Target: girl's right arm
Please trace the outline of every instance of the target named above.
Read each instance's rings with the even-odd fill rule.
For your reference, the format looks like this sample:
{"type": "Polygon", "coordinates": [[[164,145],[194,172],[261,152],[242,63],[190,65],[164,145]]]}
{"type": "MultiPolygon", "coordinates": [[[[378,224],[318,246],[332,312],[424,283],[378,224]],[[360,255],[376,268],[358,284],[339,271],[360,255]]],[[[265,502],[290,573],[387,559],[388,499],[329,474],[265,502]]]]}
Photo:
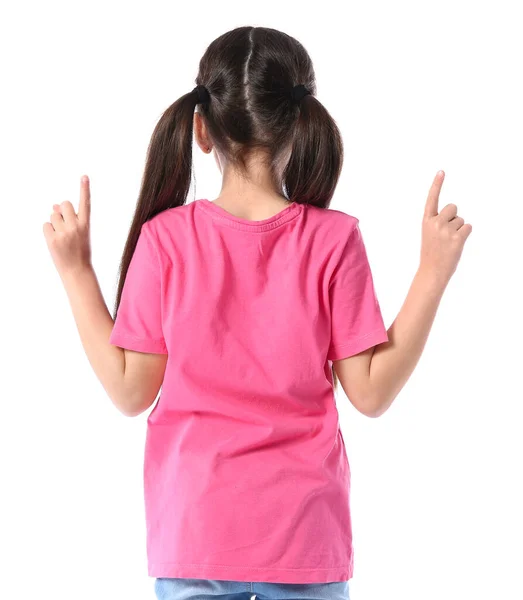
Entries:
{"type": "Polygon", "coordinates": [[[457,215],[457,207],[451,203],[438,212],[438,200],[445,173],[440,171],[436,176],[430,190],[426,204],[423,222],[422,244],[420,265],[401,309],[388,331],[389,341],[350,357],[332,362],[340,382],[349,399],[358,410],[369,417],[378,417],[387,410],[410,377],[423,351],[444,291],[457,266],[466,240],[473,228],[457,215]]]}

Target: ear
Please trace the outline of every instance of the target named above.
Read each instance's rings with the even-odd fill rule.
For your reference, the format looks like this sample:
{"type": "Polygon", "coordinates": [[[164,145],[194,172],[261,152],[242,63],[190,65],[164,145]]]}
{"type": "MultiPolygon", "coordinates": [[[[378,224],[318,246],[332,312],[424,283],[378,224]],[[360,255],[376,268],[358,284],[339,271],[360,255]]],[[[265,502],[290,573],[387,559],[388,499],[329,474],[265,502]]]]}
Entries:
{"type": "Polygon", "coordinates": [[[209,138],[206,126],[204,119],[200,113],[196,112],[194,114],[193,126],[194,124],[194,137],[197,143],[201,150],[205,153],[211,153],[213,145],[209,138]]]}

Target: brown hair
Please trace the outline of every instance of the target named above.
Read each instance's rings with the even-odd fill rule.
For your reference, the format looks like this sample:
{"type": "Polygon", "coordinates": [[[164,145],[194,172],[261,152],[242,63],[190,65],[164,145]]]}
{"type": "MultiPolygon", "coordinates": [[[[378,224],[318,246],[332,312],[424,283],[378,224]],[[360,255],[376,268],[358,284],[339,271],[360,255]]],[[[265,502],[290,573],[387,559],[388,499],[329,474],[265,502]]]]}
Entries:
{"type": "MultiPolygon", "coordinates": [[[[268,151],[273,169],[285,162],[281,170],[282,189],[290,201],[328,208],[340,175],[343,159],[343,147],[339,129],[330,114],[315,96],[316,86],[313,65],[305,48],[293,37],[272,28],[242,26],[220,36],[209,45],[200,61],[195,83],[206,87],[211,101],[200,104],[196,88],[182,96],[165,110],[155,127],[148,147],[139,196],[120,264],[114,319],[117,313],[127,272],[143,223],[167,209],[185,204],[192,180],[192,152],[194,111],[198,105],[213,143],[220,154],[242,172],[249,154],[256,147],[268,151]],[[292,88],[300,83],[310,92],[297,103],[292,99],[292,88]]],[[[333,370],[334,384],[338,380],[333,370]]]]}

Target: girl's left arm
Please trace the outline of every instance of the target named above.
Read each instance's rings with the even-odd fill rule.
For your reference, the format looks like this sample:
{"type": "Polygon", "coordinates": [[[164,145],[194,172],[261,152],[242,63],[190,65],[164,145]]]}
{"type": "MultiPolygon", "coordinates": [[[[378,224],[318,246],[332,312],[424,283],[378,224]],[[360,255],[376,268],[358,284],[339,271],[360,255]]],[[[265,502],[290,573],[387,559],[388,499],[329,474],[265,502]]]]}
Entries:
{"type": "Polygon", "coordinates": [[[78,215],[69,201],[54,206],[54,212],[43,227],[47,244],[67,294],[84,350],[95,373],[115,406],[126,416],[135,416],[149,408],[155,400],[162,383],[167,358],[166,354],[152,354],[125,350],[108,342],[114,323],[105,302],[92,263],[89,237],[90,217],[90,191],[88,179],[82,177],[78,215]]]}

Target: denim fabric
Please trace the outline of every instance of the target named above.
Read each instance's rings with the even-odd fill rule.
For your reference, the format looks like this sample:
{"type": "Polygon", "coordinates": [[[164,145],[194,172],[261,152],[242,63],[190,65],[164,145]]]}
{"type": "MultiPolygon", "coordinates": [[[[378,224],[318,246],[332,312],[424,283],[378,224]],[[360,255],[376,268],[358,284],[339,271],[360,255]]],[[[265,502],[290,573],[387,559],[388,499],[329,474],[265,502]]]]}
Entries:
{"type": "Polygon", "coordinates": [[[260,582],[245,582],[221,580],[212,580],[188,578],[155,578],[155,592],[158,600],[216,600],[239,600],[349,600],[349,581],[323,583],[303,584],[272,583],[260,582]]]}

